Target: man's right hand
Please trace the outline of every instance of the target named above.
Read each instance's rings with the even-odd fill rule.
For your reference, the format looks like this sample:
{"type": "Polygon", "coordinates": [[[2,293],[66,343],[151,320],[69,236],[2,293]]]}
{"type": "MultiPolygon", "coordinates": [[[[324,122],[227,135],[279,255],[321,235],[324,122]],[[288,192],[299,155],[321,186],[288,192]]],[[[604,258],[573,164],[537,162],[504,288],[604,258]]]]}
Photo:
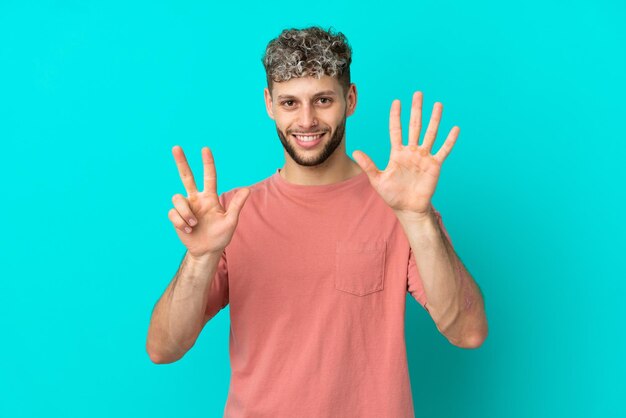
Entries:
{"type": "Polygon", "coordinates": [[[249,188],[241,188],[232,199],[227,212],[221,205],[217,194],[216,173],[213,156],[209,148],[204,146],[201,150],[204,170],[204,189],[201,193],[197,189],[193,174],[187,162],[184,152],[180,146],[174,146],[172,152],[182,181],[187,193],[187,198],[180,194],[175,194],[172,199],[174,206],[168,213],[168,217],[174,226],[180,239],[187,249],[188,255],[194,258],[202,258],[212,253],[221,254],[231,240],[238,222],[239,214],[250,193],[249,188]]]}

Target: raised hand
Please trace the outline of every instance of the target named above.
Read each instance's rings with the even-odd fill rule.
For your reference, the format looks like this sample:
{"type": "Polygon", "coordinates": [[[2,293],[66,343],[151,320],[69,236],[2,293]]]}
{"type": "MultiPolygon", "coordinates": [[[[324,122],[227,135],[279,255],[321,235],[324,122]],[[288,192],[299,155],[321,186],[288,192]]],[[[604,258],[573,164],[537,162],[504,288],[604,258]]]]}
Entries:
{"type": "Polygon", "coordinates": [[[456,141],[460,130],[458,126],[453,127],[443,145],[435,155],[431,155],[431,149],[436,138],[443,107],[442,103],[436,102],[422,144],[418,146],[418,141],[421,129],[421,118],[423,94],[417,90],[413,96],[408,135],[408,146],[403,146],[402,132],[400,115],[401,111],[400,100],[393,100],[390,112],[389,127],[390,131],[391,151],[388,164],[384,171],[380,171],[369,157],[361,151],[354,151],[352,155],[361,168],[365,171],[373,187],[390,207],[397,212],[421,216],[429,214],[431,203],[439,177],[441,165],[449,154],[456,141]]]}
{"type": "Polygon", "coordinates": [[[187,198],[180,194],[176,194],[171,198],[174,206],[168,213],[168,217],[174,226],[180,239],[187,249],[190,256],[195,257],[200,257],[213,253],[221,254],[224,248],[230,243],[238,222],[240,212],[250,193],[248,188],[241,188],[231,200],[227,212],[221,205],[217,194],[216,175],[214,160],[209,147],[203,147],[201,151],[204,170],[204,190],[201,192],[197,190],[193,174],[187,162],[184,152],[180,146],[174,146],[172,152],[182,181],[187,193],[187,198]]]}

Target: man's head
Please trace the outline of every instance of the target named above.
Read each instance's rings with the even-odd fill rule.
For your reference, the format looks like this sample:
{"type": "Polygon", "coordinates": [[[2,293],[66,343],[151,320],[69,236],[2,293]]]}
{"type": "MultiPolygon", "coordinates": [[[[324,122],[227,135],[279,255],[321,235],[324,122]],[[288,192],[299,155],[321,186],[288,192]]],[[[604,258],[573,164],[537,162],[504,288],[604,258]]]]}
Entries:
{"type": "Polygon", "coordinates": [[[263,59],[268,85],[264,92],[268,115],[275,121],[278,135],[287,153],[297,164],[305,166],[314,166],[322,164],[338,149],[345,151],[345,119],[352,114],[356,105],[356,88],[350,81],[351,49],[343,33],[333,34],[331,30],[325,31],[317,26],[304,29],[285,29],[279,36],[268,43],[263,59]],[[310,134],[309,138],[295,135],[310,134]],[[322,134],[319,138],[311,135],[322,134]]]}

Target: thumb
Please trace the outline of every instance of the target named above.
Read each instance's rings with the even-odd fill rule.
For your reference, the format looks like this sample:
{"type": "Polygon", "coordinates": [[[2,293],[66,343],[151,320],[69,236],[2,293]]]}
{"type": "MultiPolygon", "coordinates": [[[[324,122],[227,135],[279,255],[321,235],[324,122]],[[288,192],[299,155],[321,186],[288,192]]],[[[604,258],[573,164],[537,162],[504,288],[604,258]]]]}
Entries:
{"type": "Polygon", "coordinates": [[[358,151],[353,151],[352,155],[355,160],[360,167],[364,170],[372,183],[375,180],[378,174],[378,170],[375,164],[364,152],[356,150],[358,151]]]}
{"type": "Polygon", "coordinates": [[[234,217],[237,221],[244,204],[251,192],[249,188],[241,188],[235,195],[231,201],[229,207],[227,211],[227,217],[234,217]]]}

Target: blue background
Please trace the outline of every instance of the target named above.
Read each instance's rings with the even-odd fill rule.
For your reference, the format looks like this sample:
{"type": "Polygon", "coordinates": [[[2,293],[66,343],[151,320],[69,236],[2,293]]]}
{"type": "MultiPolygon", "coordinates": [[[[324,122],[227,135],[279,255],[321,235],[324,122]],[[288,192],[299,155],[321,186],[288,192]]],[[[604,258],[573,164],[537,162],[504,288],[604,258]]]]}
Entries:
{"type": "Polygon", "coordinates": [[[409,363],[416,413],[423,417],[618,417],[626,413],[619,396],[624,394],[624,269],[617,263],[624,250],[623,187],[626,5],[621,1],[576,2],[531,0],[515,4],[498,1],[314,2],[257,2],[215,5],[208,2],[55,1],[34,3],[3,0],[0,4],[0,139],[2,146],[0,326],[0,417],[171,417],[216,417],[222,414],[229,385],[228,307],[207,324],[192,350],[176,363],[155,366],[144,351],[151,310],[178,268],[184,250],[167,217],[172,194],[184,192],[170,149],[178,143],[186,152],[197,179],[202,174],[200,147],[210,145],[216,160],[219,192],[263,180],[284,164],[282,147],[262,102],[266,78],[260,60],[267,42],[286,27],[330,26],[346,34],[353,48],[352,81],[357,85],[358,106],[347,125],[348,154],[357,148],[369,154],[382,170],[389,152],[388,115],[392,99],[403,101],[403,127],[407,127],[412,91],[423,90],[426,120],[436,100],[445,106],[435,150],[454,124],[462,128],[455,147],[445,163],[433,203],[441,213],[456,250],[484,292],[490,331],[487,341],[477,351],[452,347],[410,295],[406,317],[409,363]]]}

